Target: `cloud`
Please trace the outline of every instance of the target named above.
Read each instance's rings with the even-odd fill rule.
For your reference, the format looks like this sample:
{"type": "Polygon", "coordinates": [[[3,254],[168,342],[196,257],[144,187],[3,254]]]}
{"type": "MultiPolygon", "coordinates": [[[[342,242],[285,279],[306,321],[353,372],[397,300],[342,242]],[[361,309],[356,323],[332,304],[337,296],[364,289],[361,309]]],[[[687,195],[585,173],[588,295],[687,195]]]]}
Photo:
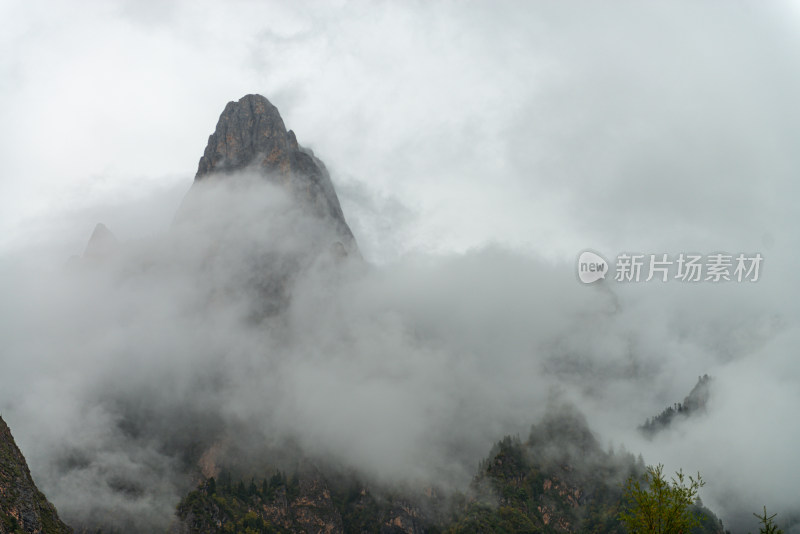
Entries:
{"type": "MultiPolygon", "coordinates": [[[[108,521],[127,529],[163,528],[178,497],[192,485],[200,455],[211,448],[231,448],[260,466],[288,440],[310,457],[335,462],[378,482],[464,487],[476,463],[502,434],[522,432],[542,415],[554,393],[585,409],[603,441],[638,445],[650,458],[694,468],[699,456],[689,443],[730,440],[731,416],[748,417],[725,399],[754,373],[736,370],[780,337],[781,323],[759,321],[758,294],[738,286],[690,286],[677,293],[579,284],[573,267],[495,247],[448,255],[414,254],[381,266],[332,259],[322,244],[336,238],[325,225],[303,213],[280,188],[243,174],[203,185],[191,193],[176,225],[159,236],[128,242],[104,261],[84,260],[67,268],[9,269],[3,293],[12,296],[1,309],[13,383],[3,389],[2,405],[45,489],[67,518],[78,524],[108,521]],[[661,444],[644,443],[632,432],[637,424],[660,409],[667,394],[684,393],[695,375],[718,369],[721,393],[700,430],[681,442],[671,433],[661,444]],[[708,316],[703,301],[743,311],[708,316]],[[742,336],[729,339],[734,326],[742,336]]],[[[708,499],[726,509],[720,496],[735,486],[713,460],[697,467],[712,473],[719,487],[708,499]]],[[[791,406],[791,392],[782,389],[778,407],[791,406]]],[[[787,377],[785,368],[764,369],[765,379],[777,371],[787,377]]],[[[776,477],[796,474],[776,469],[776,477]]]]}

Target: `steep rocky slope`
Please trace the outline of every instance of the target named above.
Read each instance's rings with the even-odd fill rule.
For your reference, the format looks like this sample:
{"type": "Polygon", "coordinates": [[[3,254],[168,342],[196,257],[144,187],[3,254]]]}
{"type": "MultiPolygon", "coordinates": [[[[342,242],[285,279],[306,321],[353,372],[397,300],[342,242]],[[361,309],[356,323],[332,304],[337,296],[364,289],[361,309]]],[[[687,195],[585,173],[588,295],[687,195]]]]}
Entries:
{"type": "Polygon", "coordinates": [[[293,130],[287,130],[277,108],[261,95],[249,94],[237,101],[228,103],[220,116],[214,132],[209,136],[208,143],[199,162],[193,190],[210,180],[228,178],[239,173],[255,174],[264,180],[287,189],[304,210],[312,214],[335,231],[338,238],[337,246],[349,253],[357,252],[357,247],[351,230],[346,222],[336,193],[325,165],[310,150],[300,145],[293,130]]]}
{"type": "Polygon", "coordinates": [[[0,416],[0,534],[36,533],[49,534],[71,533],[72,529],[61,522],[55,508],[37,488],[32,478],[26,461],[16,444],[5,421],[0,416]]]}

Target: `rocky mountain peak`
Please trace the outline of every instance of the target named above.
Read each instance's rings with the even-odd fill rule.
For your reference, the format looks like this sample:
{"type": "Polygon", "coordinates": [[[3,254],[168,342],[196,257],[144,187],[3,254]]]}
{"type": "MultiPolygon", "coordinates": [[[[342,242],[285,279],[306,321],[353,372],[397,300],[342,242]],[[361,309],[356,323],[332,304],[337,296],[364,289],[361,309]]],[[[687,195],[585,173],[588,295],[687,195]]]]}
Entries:
{"type": "Polygon", "coordinates": [[[261,165],[271,170],[289,170],[291,151],[298,148],[295,136],[287,131],[277,108],[261,95],[251,94],[243,97],[237,102],[229,102],[219,118],[215,131],[209,138],[208,144],[200,161],[195,179],[199,180],[210,173],[235,171],[250,166],[257,156],[262,156],[261,165]]]}
{"type": "Polygon", "coordinates": [[[352,232],[346,222],[337,196],[325,165],[309,150],[300,145],[294,132],[286,128],[277,108],[263,96],[250,93],[237,101],[228,103],[219,118],[214,133],[209,136],[208,143],[200,160],[195,178],[195,185],[213,176],[228,177],[236,172],[245,170],[257,173],[265,179],[288,188],[299,202],[320,218],[328,221],[335,229],[345,250],[349,253],[358,251],[352,232]]]}

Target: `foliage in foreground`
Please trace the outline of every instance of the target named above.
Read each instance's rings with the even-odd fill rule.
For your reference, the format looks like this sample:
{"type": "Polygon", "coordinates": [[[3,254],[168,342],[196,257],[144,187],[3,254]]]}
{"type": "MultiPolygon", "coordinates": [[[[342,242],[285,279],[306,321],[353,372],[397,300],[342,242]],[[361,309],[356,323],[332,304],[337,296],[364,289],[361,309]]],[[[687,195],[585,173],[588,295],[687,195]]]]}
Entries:
{"type": "Polygon", "coordinates": [[[628,480],[624,497],[628,507],[618,515],[630,534],[678,534],[690,532],[701,524],[701,517],[693,507],[698,498],[698,490],[705,484],[699,474],[695,477],[684,475],[682,471],[678,471],[671,481],[666,479],[663,472],[663,465],[648,466],[645,473],[640,479],[632,477],[628,480]]]}
{"type": "Polygon", "coordinates": [[[766,508],[764,505],[762,516],[756,513],[753,513],[754,516],[759,519],[760,526],[759,531],[760,534],[783,534],[783,532],[774,522],[774,518],[778,515],[776,514],[768,515],[766,508]]]}

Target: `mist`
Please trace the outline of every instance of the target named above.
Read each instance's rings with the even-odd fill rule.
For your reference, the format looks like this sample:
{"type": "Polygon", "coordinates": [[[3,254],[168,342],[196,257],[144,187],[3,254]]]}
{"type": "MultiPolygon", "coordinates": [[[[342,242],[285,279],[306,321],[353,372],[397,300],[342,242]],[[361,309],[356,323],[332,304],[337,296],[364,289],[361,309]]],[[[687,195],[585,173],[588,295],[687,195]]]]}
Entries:
{"type": "Polygon", "coordinates": [[[768,285],[694,285],[662,292],[622,286],[584,286],[576,281],[575,267],[491,246],[459,254],[412,254],[379,267],[354,257],[338,259],[320,247],[326,227],[300,209],[283,189],[244,174],[195,187],[184,203],[179,221],[156,237],[121,243],[105,257],[74,259],[61,265],[31,264],[20,270],[9,267],[4,278],[3,334],[6,350],[2,411],[16,431],[43,488],[67,518],[80,524],[107,521],[128,529],[165,528],[180,497],[198,478],[197,462],[202,454],[206,477],[217,474],[229,451],[269,466],[268,452],[286,449],[351,470],[376,483],[464,489],[478,463],[502,435],[523,433],[543,416],[553,396],[580,407],[601,442],[643,452],[647,460],[703,472],[712,483],[701,495],[726,518],[765,499],[785,513],[792,509],[793,452],[796,369],[788,356],[796,332],[765,295],[768,285]],[[687,393],[697,375],[708,372],[715,376],[709,412],[648,443],[636,433],[637,425],[687,393]],[[774,468],[752,460],[758,442],[774,468]],[[778,427],[784,432],[779,441],[762,441],[778,427]],[[765,419],[757,414],[780,408],[787,411],[765,419]]]}
{"type": "Polygon", "coordinates": [[[796,225],[798,106],[798,10],[794,4],[630,3],[418,5],[370,7],[359,5],[300,7],[171,3],[167,9],[116,1],[78,15],[55,4],[35,9],[11,2],[4,7],[4,39],[19,53],[1,53],[0,111],[12,127],[0,132],[0,157],[5,162],[0,241],[0,409],[26,455],[37,482],[67,521],[107,520],[149,531],[170,523],[178,499],[197,482],[196,459],[210,448],[224,457],[289,449],[345,467],[379,483],[463,488],[494,443],[507,433],[526,435],[554,397],[577,406],[600,441],[643,455],[646,462],[704,475],[703,501],[736,533],[756,529],[751,514],[765,504],[787,522],[800,514],[796,498],[800,366],[796,361],[798,305],[792,267],[798,259],[796,225]],[[327,166],[364,259],[337,259],[320,246],[331,237],[282,191],[246,177],[201,193],[189,215],[184,211],[196,160],[223,104],[248,92],[263,92],[327,166]],[[575,257],[589,247],[613,261],[619,253],[761,253],[765,259],[758,283],[580,283],[575,276],[575,257]],[[687,394],[700,374],[714,376],[708,409],[647,441],[635,427],[687,394]],[[96,222],[105,222],[121,241],[101,262],[78,259],[96,222]]]}

